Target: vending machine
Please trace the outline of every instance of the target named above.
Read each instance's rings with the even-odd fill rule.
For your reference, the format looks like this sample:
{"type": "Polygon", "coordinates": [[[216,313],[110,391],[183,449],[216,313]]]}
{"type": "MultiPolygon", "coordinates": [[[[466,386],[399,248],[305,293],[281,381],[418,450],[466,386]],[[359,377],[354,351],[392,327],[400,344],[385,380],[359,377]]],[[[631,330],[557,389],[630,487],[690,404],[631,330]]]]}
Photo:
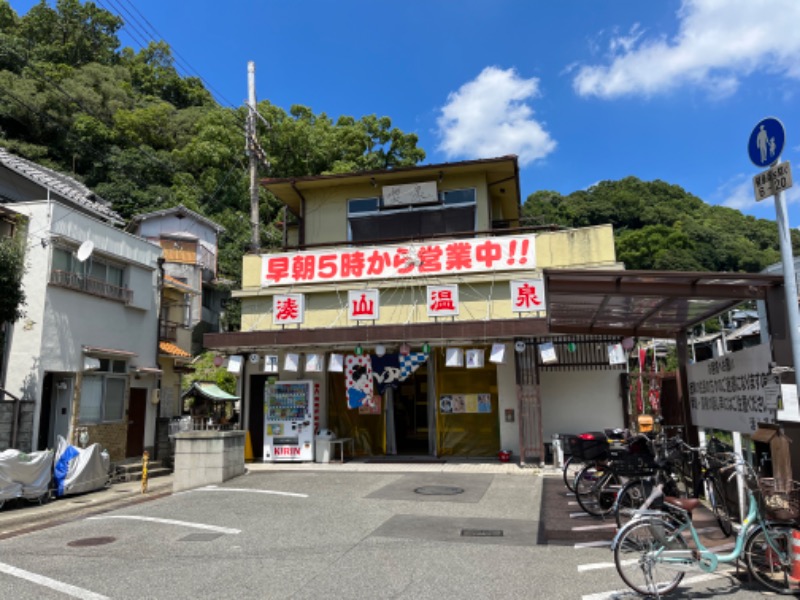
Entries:
{"type": "Polygon", "coordinates": [[[314,383],[310,381],[287,381],[268,384],[265,388],[264,413],[265,417],[264,461],[313,461],[314,457],[315,412],[314,383]]]}

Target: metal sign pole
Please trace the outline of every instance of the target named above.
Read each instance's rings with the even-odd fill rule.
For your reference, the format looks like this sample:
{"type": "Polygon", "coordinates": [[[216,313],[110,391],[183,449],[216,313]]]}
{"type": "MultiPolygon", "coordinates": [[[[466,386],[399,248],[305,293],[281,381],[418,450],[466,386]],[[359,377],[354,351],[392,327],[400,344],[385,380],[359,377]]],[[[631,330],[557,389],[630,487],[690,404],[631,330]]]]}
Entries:
{"type": "MultiPolygon", "coordinates": [[[[792,349],[793,366],[796,374],[800,365],[800,333],[797,329],[800,325],[800,318],[798,318],[798,296],[788,218],[786,211],[786,206],[783,192],[779,191],[775,196],[775,204],[784,277],[784,285],[788,317],[789,330],[792,349]]],[[[800,380],[796,377],[796,386],[800,380]]]]}

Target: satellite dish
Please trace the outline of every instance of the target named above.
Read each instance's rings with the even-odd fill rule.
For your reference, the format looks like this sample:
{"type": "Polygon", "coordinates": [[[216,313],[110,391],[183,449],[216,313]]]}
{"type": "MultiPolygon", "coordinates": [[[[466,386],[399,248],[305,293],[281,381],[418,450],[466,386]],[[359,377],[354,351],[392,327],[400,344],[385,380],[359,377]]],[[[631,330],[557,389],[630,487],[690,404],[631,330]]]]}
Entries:
{"type": "Polygon", "coordinates": [[[94,247],[94,243],[90,240],[85,240],[80,246],[77,251],[76,257],[79,262],[83,262],[87,260],[91,255],[93,251],[94,247]]]}

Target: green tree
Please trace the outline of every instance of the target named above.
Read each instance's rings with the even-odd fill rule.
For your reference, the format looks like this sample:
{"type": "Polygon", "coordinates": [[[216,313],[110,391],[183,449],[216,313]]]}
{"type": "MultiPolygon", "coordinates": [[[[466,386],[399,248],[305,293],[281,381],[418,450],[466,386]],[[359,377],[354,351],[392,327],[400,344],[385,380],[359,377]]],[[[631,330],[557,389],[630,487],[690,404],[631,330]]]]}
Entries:
{"type": "MultiPolygon", "coordinates": [[[[660,181],[644,182],[632,176],[618,181],[603,181],[587,190],[576,191],[566,196],[550,191],[541,191],[530,195],[523,206],[523,215],[528,224],[551,224],[567,227],[582,227],[611,223],[614,229],[617,257],[630,269],[641,269],[757,272],[781,259],[777,229],[773,222],[746,216],[730,208],[709,205],[677,186],[660,181]]],[[[792,241],[796,252],[800,246],[800,233],[792,231],[792,241]]]]}
{"type": "Polygon", "coordinates": [[[26,302],[25,294],[22,283],[23,276],[25,272],[25,237],[18,228],[16,236],[0,236],[0,291],[0,323],[8,322],[13,323],[24,315],[23,308],[26,302]]]}
{"type": "Polygon", "coordinates": [[[60,64],[66,64],[75,67],[94,62],[105,64],[114,64],[118,59],[117,50],[120,44],[116,34],[123,24],[120,18],[90,2],[82,3],[78,0],[57,0],[54,8],[49,7],[46,0],[41,0],[39,4],[32,7],[19,23],[18,34],[20,38],[27,41],[26,49],[32,60],[60,64]]]}
{"type": "Polygon", "coordinates": [[[236,394],[237,381],[235,376],[229,372],[222,366],[218,367],[214,365],[214,360],[217,355],[213,352],[206,352],[196,357],[192,364],[195,370],[194,373],[189,373],[182,378],[182,385],[184,391],[189,389],[195,381],[209,381],[214,383],[219,387],[228,393],[234,395],[236,394]]]}

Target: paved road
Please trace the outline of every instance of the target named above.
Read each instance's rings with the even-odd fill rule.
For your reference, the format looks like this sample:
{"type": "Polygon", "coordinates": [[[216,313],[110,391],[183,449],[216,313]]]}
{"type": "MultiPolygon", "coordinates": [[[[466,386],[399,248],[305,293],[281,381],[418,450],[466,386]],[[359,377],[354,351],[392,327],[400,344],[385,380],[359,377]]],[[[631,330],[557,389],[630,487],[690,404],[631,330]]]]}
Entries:
{"type": "MultiPolygon", "coordinates": [[[[546,543],[546,526],[541,522],[544,475],[533,471],[490,472],[437,469],[404,471],[402,466],[386,470],[302,469],[256,469],[223,485],[157,497],[144,503],[97,506],[97,510],[64,516],[58,525],[0,539],[0,598],[19,600],[75,597],[87,600],[212,598],[373,599],[569,599],[634,598],[623,590],[607,548],[566,541],[546,543]]],[[[744,589],[730,576],[702,578],[681,591],[677,598],[763,598],[756,586],[744,589]]]]}

